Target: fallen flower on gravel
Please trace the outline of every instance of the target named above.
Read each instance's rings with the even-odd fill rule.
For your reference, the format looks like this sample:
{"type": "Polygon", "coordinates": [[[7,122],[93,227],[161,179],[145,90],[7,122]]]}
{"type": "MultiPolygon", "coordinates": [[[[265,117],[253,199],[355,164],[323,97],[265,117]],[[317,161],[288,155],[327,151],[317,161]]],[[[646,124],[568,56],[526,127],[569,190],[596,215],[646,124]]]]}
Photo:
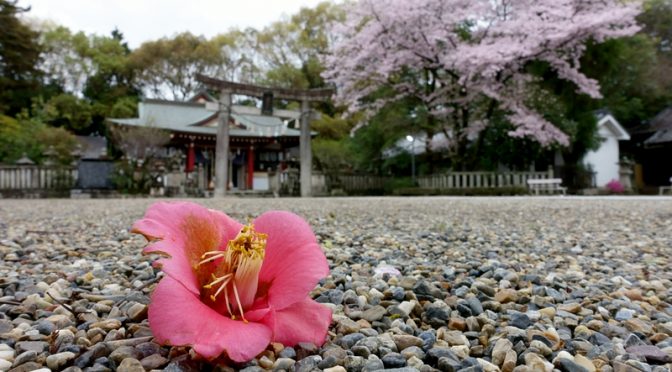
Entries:
{"type": "Polygon", "coordinates": [[[150,206],[144,217],[133,225],[132,231],[144,235],[150,243],[142,253],[156,253],[166,256],[155,261],[166,274],[154,290],[149,307],[149,324],[157,342],[178,346],[192,346],[196,353],[210,360],[226,355],[233,361],[242,362],[252,359],[266,348],[270,342],[278,342],[290,347],[300,342],[311,342],[319,346],[324,343],[332,315],[328,308],[312,300],[308,295],[320,280],[329,274],[328,264],[309,225],[301,217],[288,212],[276,211],[266,212],[248,225],[243,225],[221,212],[207,209],[197,204],[185,202],[160,202],[150,206]]]}

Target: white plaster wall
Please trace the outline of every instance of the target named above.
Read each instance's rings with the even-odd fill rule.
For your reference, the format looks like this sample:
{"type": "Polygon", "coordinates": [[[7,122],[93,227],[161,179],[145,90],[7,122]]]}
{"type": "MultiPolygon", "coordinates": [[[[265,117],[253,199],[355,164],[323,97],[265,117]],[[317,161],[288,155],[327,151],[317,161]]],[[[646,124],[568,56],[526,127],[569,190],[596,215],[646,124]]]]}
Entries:
{"type": "Polygon", "coordinates": [[[596,183],[598,187],[604,187],[607,183],[613,179],[619,180],[619,167],[618,163],[619,159],[619,147],[618,140],[614,137],[613,133],[603,126],[599,131],[600,137],[605,138],[600,147],[595,151],[590,151],[584,158],[584,164],[590,164],[594,172],[596,172],[596,183]]]}

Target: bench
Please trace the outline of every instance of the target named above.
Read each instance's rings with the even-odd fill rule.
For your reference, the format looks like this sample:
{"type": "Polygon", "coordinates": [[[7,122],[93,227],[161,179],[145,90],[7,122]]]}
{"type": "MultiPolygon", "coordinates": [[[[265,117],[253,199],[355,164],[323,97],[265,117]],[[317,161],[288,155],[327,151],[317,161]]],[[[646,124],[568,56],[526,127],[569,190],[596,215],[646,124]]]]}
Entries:
{"type": "Polygon", "coordinates": [[[672,176],[670,179],[671,186],[660,186],[659,189],[659,195],[663,195],[665,190],[672,192],[672,176]]]}
{"type": "Polygon", "coordinates": [[[560,192],[564,195],[566,195],[566,187],[562,187],[562,179],[558,178],[553,178],[549,179],[528,179],[527,181],[528,189],[536,195],[539,195],[539,193],[555,193],[556,191],[560,192]]]}

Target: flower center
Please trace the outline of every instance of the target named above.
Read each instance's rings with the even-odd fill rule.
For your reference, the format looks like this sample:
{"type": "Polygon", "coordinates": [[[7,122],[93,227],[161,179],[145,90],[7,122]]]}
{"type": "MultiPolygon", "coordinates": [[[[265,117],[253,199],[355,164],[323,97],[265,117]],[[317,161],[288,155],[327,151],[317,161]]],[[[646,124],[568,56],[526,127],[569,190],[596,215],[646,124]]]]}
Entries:
{"type": "Polygon", "coordinates": [[[254,226],[250,224],[244,226],[235,238],[228,242],[226,250],[222,251],[218,250],[210,251],[202,255],[199,266],[219,260],[216,264],[216,268],[212,276],[212,281],[204,285],[203,288],[209,290],[217,289],[209,296],[214,303],[219,296],[223,295],[229,316],[235,320],[237,312],[243,321],[247,323],[244,314],[244,309],[252,305],[257,291],[259,273],[264,259],[267,235],[254,230],[254,226]]]}

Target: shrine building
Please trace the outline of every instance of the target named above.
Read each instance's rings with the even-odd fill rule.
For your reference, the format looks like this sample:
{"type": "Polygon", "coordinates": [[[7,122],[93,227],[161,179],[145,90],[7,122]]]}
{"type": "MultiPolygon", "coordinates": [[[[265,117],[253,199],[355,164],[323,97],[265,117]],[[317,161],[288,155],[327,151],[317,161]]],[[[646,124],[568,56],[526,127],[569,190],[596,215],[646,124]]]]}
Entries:
{"type": "MultiPolygon", "coordinates": [[[[229,121],[229,150],[228,179],[226,183],[230,190],[269,190],[269,174],[277,173],[289,167],[298,168],[300,131],[298,128],[301,112],[297,111],[275,109],[265,110],[250,106],[232,105],[229,121]]],[[[215,172],[215,157],[218,126],[218,112],[210,107],[218,101],[204,90],[188,101],[174,101],[147,99],[138,104],[139,118],[109,118],[108,121],[114,125],[134,127],[151,127],[170,131],[170,141],[166,148],[166,156],[182,153],[184,158],[184,172],[188,175],[198,170],[207,188],[212,189],[215,172]]],[[[311,136],[317,134],[311,131],[311,136]]]]}

